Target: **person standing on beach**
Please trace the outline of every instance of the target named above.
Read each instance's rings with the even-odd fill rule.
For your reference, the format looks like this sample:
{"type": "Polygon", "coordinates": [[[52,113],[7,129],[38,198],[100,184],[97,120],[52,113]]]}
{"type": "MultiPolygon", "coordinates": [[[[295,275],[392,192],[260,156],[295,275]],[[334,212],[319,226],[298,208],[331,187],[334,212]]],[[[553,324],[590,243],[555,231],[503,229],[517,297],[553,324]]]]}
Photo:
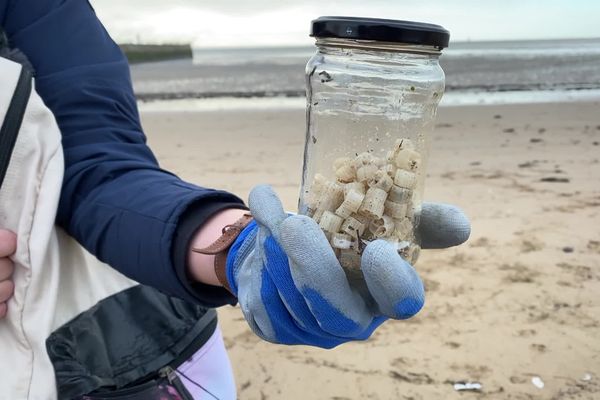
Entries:
{"type": "MultiPolygon", "coordinates": [[[[60,129],[65,160],[65,172],[56,222],[95,256],[129,278],[198,307],[196,317],[211,320],[196,337],[194,352],[180,351],[161,360],[168,366],[178,358],[195,362],[177,371],[192,398],[235,398],[235,387],[213,308],[238,303],[251,329],[266,341],[283,344],[301,344],[330,348],[350,341],[367,339],[386,319],[406,319],[417,313],[424,304],[424,288],[415,271],[387,243],[378,240],[368,245],[361,260],[365,281],[350,284],[317,224],[307,217],[287,214],[271,187],[258,185],[250,195],[248,207],[236,195],[223,191],[204,188],[184,181],[162,169],[146,144],[131,84],[127,60],[99,22],[89,2],[80,0],[0,0],[0,24],[6,32],[11,47],[20,49],[36,71],[35,88],[53,114],[60,129]],[[197,367],[198,377],[185,376],[197,367]]],[[[469,238],[469,222],[458,208],[439,204],[424,204],[419,233],[423,248],[443,248],[457,245],[469,238]]],[[[0,333],[11,314],[11,295],[21,282],[10,277],[17,266],[10,261],[19,237],[0,229],[0,318],[0,333]]],[[[138,364],[136,379],[111,367],[113,390],[139,383],[156,372],[138,364]]],[[[22,383],[0,375],[0,386],[9,393],[22,383]]],[[[108,320],[84,319],[90,326],[77,325],[85,331],[100,326],[108,320]]],[[[113,354],[110,341],[105,349],[86,349],[101,354],[113,354]]],[[[2,371],[10,369],[14,361],[1,357],[2,371]]],[[[150,350],[145,346],[130,352],[132,358],[150,350]]],[[[89,380],[87,376],[69,376],[69,382],[89,380]]],[[[140,334],[123,329],[119,336],[140,334]]],[[[64,382],[57,380],[59,397],[64,382]]],[[[14,345],[23,343],[15,337],[14,345]]]]}

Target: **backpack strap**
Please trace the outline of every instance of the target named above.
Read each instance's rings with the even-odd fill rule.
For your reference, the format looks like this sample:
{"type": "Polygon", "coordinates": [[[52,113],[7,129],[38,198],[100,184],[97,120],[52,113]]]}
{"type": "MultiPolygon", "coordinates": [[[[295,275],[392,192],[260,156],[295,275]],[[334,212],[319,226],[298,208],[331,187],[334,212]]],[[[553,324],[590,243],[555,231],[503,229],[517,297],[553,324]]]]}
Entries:
{"type": "Polygon", "coordinates": [[[32,74],[27,68],[23,66],[20,73],[15,90],[1,126],[0,129],[0,189],[4,180],[10,160],[23,119],[32,88],[32,74]]]}
{"type": "Polygon", "coordinates": [[[0,57],[3,57],[20,64],[29,71],[31,75],[35,76],[35,71],[32,65],[26,55],[16,48],[11,48],[10,43],[8,36],[0,25],[0,57]]]}
{"type": "Polygon", "coordinates": [[[4,180],[20,128],[22,123],[26,108],[32,89],[33,69],[26,56],[18,50],[10,48],[8,37],[0,25],[0,56],[21,64],[21,71],[12,98],[5,115],[0,128],[0,189],[4,180]]]}

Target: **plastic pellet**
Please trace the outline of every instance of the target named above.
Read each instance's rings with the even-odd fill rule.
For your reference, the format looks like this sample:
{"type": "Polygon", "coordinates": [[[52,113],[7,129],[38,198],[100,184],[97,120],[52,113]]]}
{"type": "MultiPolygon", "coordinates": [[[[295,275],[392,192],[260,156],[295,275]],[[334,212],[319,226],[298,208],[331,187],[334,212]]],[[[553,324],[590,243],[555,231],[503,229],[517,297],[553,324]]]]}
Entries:
{"type": "Polygon", "coordinates": [[[383,190],[387,193],[393,185],[393,180],[386,172],[382,170],[378,170],[368,182],[368,187],[375,187],[383,190]]]}
{"type": "Polygon", "coordinates": [[[410,244],[399,251],[399,253],[401,257],[411,264],[413,264],[418,260],[420,253],[421,248],[417,245],[413,243],[410,243],[410,244]]]}
{"type": "Polygon", "coordinates": [[[353,245],[354,242],[351,236],[347,234],[341,233],[336,233],[332,235],[331,243],[332,247],[345,250],[346,249],[350,249],[353,245]]]}
{"type": "Polygon", "coordinates": [[[375,165],[373,164],[370,164],[360,167],[356,170],[356,177],[357,181],[362,182],[366,182],[373,178],[376,173],[377,173],[378,169],[379,168],[375,165]]]}
{"type": "Polygon", "coordinates": [[[370,153],[364,152],[356,156],[352,162],[353,167],[357,170],[363,166],[372,165],[374,164],[374,158],[370,153]]]}
{"type": "Polygon", "coordinates": [[[321,217],[319,222],[319,226],[325,231],[333,234],[338,232],[343,222],[343,218],[336,215],[329,211],[325,211],[321,217]]]}
{"type": "Polygon", "coordinates": [[[344,185],[344,193],[345,197],[347,195],[349,191],[354,190],[364,195],[366,193],[366,189],[364,183],[360,182],[351,182],[344,185]]]}
{"type": "Polygon", "coordinates": [[[373,236],[377,238],[381,238],[391,236],[394,230],[394,220],[390,217],[384,214],[380,219],[376,219],[371,222],[369,226],[369,229],[373,236]]]}
{"type": "Polygon", "coordinates": [[[387,200],[384,204],[384,215],[387,215],[394,219],[400,220],[406,217],[407,209],[408,204],[404,203],[404,204],[394,202],[387,200]]]}
{"type": "Polygon", "coordinates": [[[403,220],[396,221],[395,226],[394,236],[400,240],[408,240],[412,239],[413,231],[413,227],[412,222],[407,218],[401,219],[403,220]]]}
{"type": "Polygon", "coordinates": [[[341,205],[336,210],[336,214],[345,219],[349,217],[353,213],[357,212],[361,205],[365,197],[365,195],[361,193],[354,190],[350,190],[345,196],[345,198],[341,205]]]}
{"type": "Polygon", "coordinates": [[[411,221],[415,221],[415,209],[411,200],[408,204],[407,209],[406,217],[411,221]]]}
{"type": "Polygon", "coordinates": [[[384,204],[386,200],[387,196],[387,192],[381,189],[374,187],[372,187],[367,190],[364,200],[359,210],[360,214],[373,218],[381,218],[383,214],[384,210],[384,204]]]}
{"type": "Polygon", "coordinates": [[[409,139],[404,138],[402,139],[397,139],[395,143],[394,150],[396,154],[400,151],[405,149],[414,150],[415,150],[415,146],[413,142],[409,139]]]}
{"type": "Polygon", "coordinates": [[[324,188],[319,199],[315,203],[317,210],[334,211],[342,202],[344,197],[343,194],[343,187],[339,184],[329,182],[324,188]]]}
{"type": "Polygon", "coordinates": [[[388,193],[388,200],[393,202],[402,204],[410,202],[412,198],[412,190],[395,185],[394,184],[388,193]]]}
{"type": "Polygon", "coordinates": [[[326,210],[318,209],[313,213],[314,214],[310,217],[312,218],[318,223],[320,222],[321,218],[325,211],[326,210]]]}
{"type": "Polygon", "coordinates": [[[338,181],[344,183],[348,183],[354,181],[356,178],[356,172],[354,168],[352,166],[348,165],[343,165],[335,171],[335,174],[338,181]]]}
{"type": "Polygon", "coordinates": [[[340,228],[340,232],[342,232],[354,237],[362,236],[366,227],[365,223],[362,222],[353,216],[351,216],[345,219],[340,228]]]}
{"type": "Polygon", "coordinates": [[[333,163],[333,167],[334,171],[339,169],[347,165],[352,167],[352,159],[348,157],[340,157],[342,158],[337,158],[333,163]]]}
{"type": "Polygon", "coordinates": [[[394,178],[396,174],[397,168],[395,165],[391,164],[386,164],[384,167],[383,171],[387,173],[390,178],[394,179],[394,178]]]}
{"type": "Polygon", "coordinates": [[[403,169],[409,171],[416,171],[419,167],[421,162],[421,158],[420,154],[413,150],[409,149],[403,149],[398,152],[395,159],[395,163],[398,168],[403,169]]]}
{"type": "Polygon", "coordinates": [[[394,184],[400,187],[410,189],[414,189],[416,185],[416,174],[412,172],[401,169],[398,169],[394,178],[394,184]]]}
{"type": "Polygon", "coordinates": [[[345,269],[353,271],[362,279],[359,269],[362,251],[371,240],[383,239],[392,244],[399,254],[412,264],[419,257],[420,247],[413,242],[415,238],[414,232],[418,215],[413,205],[414,190],[417,185],[417,174],[421,161],[421,156],[416,150],[414,143],[407,139],[399,139],[385,157],[378,157],[374,155],[379,153],[364,152],[352,157],[341,157],[335,160],[332,165],[335,177],[329,181],[322,175],[316,174],[308,191],[303,195],[307,214],[319,224],[340,263],[345,269]]]}

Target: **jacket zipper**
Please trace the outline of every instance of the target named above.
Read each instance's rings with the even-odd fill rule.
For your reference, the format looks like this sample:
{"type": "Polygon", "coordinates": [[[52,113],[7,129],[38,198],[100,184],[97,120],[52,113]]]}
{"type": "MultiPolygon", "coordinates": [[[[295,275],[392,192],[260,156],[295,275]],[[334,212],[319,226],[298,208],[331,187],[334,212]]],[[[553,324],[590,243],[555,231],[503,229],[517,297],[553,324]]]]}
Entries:
{"type": "Polygon", "coordinates": [[[183,384],[173,368],[168,366],[162,368],[159,372],[159,376],[167,380],[178,392],[182,396],[183,400],[194,400],[193,398],[187,389],[183,384]]]}
{"type": "Polygon", "coordinates": [[[32,73],[22,66],[18,82],[0,130],[0,189],[4,180],[16,141],[24,116],[31,92],[32,86],[32,73]]]}

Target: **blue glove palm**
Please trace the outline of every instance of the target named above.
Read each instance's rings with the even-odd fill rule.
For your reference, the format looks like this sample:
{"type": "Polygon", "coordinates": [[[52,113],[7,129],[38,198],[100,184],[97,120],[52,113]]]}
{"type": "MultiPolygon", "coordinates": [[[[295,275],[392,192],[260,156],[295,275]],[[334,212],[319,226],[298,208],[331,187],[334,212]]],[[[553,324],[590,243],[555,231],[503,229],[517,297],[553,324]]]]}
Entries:
{"type": "MultiPolygon", "coordinates": [[[[405,319],[417,313],[424,304],[424,289],[421,281],[413,268],[398,255],[393,246],[382,240],[374,241],[367,246],[362,257],[361,272],[348,276],[340,265],[325,236],[315,221],[305,216],[286,214],[276,195],[269,186],[259,186],[250,193],[249,206],[255,220],[240,235],[230,251],[227,263],[228,280],[239,301],[242,311],[252,330],[260,337],[271,342],[286,344],[304,344],[330,348],[351,340],[362,340],[368,338],[376,328],[388,318],[405,319]]],[[[446,247],[462,243],[469,236],[469,224],[463,214],[454,207],[434,205],[423,209],[421,224],[421,241],[429,247],[446,247]],[[435,218],[436,227],[429,223],[428,214],[435,218]]]]}

